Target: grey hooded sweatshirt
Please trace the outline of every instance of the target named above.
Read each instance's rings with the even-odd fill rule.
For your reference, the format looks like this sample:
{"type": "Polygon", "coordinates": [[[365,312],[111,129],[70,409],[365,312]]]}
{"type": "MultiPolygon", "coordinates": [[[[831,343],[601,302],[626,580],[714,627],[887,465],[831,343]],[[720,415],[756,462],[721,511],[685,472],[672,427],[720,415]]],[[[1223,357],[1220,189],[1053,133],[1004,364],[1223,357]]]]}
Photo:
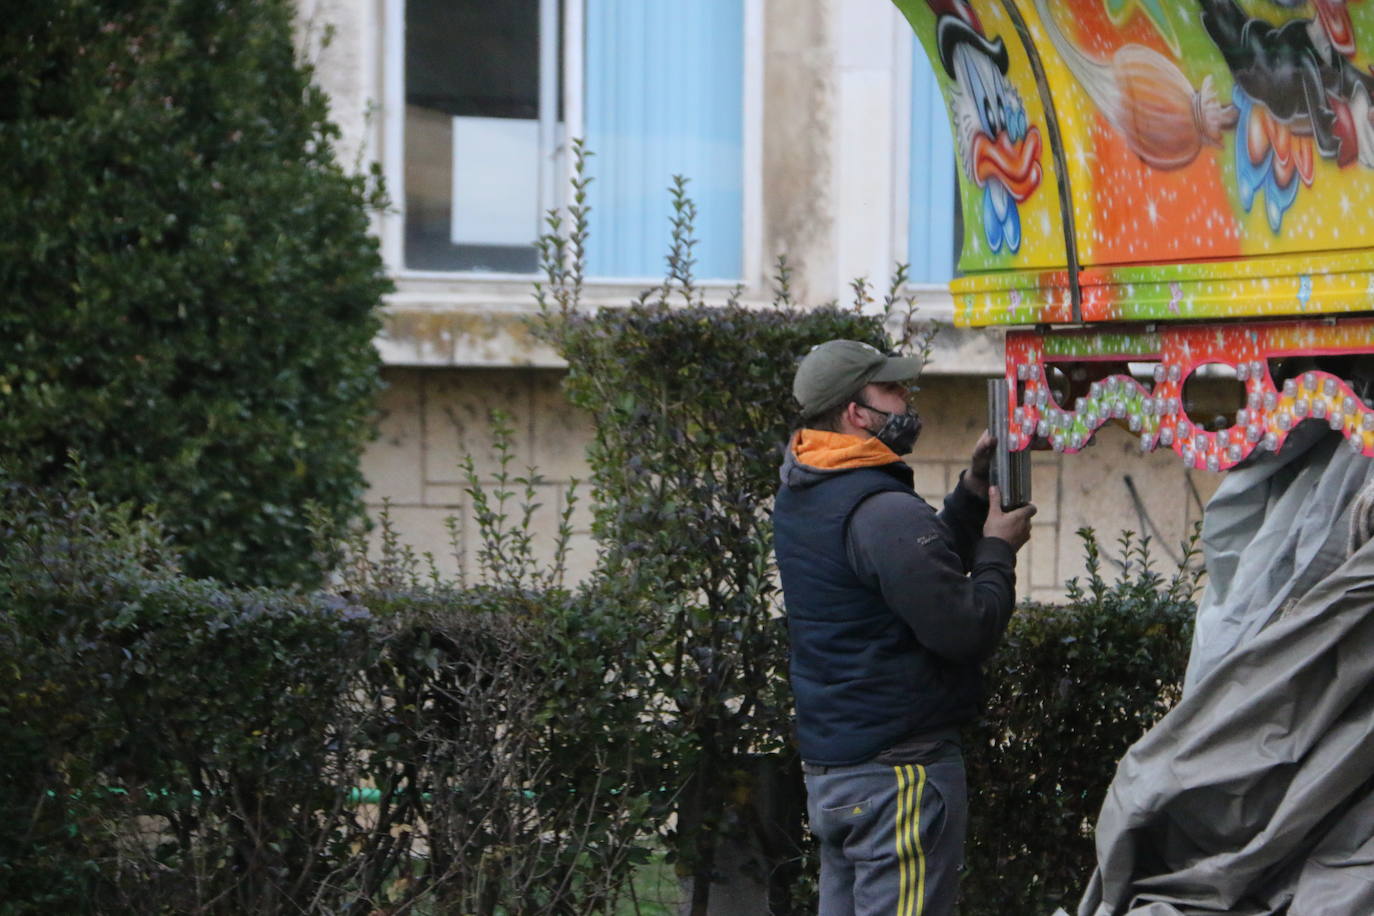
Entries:
{"type": "MultiPolygon", "coordinates": [[[[978,663],[992,654],[1005,630],[1015,602],[1015,552],[1005,540],[981,536],[989,505],[960,482],[946,497],[939,513],[916,493],[880,492],[863,501],[851,515],[846,538],[848,562],[863,585],[881,595],[886,605],[908,625],[919,642],[930,651],[955,663],[978,663]]],[[[780,474],[783,486],[803,490],[833,475],[846,473],[850,468],[821,469],[800,462],[789,445],[780,474]]],[[[901,469],[909,483],[910,472],[903,463],[901,469]]]]}

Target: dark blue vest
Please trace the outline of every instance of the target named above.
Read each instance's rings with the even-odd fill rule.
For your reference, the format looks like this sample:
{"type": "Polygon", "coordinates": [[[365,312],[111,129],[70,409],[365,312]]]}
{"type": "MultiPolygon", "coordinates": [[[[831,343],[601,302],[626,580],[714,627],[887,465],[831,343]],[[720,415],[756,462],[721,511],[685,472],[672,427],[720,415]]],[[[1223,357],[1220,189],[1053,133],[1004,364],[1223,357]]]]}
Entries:
{"type": "Polygon", "coordinates": [[[846,541],[848,519],[863,500],[881,491],[913,492],[900,464],[893,470],[865,468],[834,475],[808,488],[780,488],[774,508],[775,551],[782,582],[790,639],[790,669],[802,760],[819,765],[844,765],[865,761],[909,736],[967,722],[978,714],[982,690],[978,667],[943,660],[920,645],[904,622],[885,604],[880,594],[861,584],[847,560],[846,541]]]}

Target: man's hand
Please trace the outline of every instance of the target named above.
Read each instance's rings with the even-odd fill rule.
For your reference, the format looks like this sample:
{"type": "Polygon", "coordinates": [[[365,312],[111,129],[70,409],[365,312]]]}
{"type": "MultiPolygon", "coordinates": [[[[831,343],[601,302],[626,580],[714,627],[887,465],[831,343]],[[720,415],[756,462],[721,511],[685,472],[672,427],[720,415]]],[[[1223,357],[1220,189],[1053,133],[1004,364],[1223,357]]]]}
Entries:
{"type": "Polygon", "coordinates": [[[978,440],[973,451],[968,471],[963,478],[964,485],[978,497],[987,499],[988,491],[991,463],[998,439],[989,432],[985,430],[978,440]]]}
{"type": "Polygon", "coordinates": [[[1032,503],[1008,512],[1002,512],[999,489],[994,486],[989,490],[989,511],[983,530],[984,537],[995,537],[1005,541],[1016,551],[1026,544],[1030,536],[1030,520],[1036,513],[1037,509],[1032,503]]]}

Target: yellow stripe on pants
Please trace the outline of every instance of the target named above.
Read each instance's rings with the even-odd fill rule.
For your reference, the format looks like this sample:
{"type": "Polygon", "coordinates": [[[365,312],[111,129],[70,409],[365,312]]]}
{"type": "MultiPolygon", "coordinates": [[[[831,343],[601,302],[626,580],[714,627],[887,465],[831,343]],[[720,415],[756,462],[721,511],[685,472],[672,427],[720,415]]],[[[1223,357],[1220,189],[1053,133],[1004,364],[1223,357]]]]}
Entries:
{"type": "Polygon", "coordinates": [[[926,769],[922,766],[905,765],[894,768],[898,783],[898,805],[895,836],[900,876],[898,916],[921,916],[924,909],[925,860],[919,830],[922,797],[926,778],[926,769]],[[913,893],[912,882],[913,876],[916,884],[913,893]],[[916,858],[912,862],[913,851],[916,858]]]}

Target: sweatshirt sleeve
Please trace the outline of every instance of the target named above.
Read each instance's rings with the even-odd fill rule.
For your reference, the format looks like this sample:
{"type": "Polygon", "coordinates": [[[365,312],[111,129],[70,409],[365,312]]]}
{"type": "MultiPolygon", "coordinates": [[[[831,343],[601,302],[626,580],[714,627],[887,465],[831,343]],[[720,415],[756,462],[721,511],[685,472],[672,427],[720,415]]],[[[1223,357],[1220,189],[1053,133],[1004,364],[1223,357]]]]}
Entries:
{"type": "Polygon", "coordinates": [[[989,504],[987,499],[976,495],[962,483],[965,472],[961,472],[959,483],[944,499],[943,507],[937,515],[953,537],[951,545],[962,562],[964,572],[972,571],[976,545],[982,538],[982,531],[987,519],[989,504]]]}
{"type": "Polygon", "coordinates": [[[936,654],[957,663],[980,662],[993,652],[1007,625],[1015,602],[1014,550],[1002,539],[980,537],[969,546],[968,575],[958,552],[959,539],[927,503],[913,495],[885,491],[862,502],[851,517],[847,537],[848,560],[861,582],[883,595],[884,601],[912,630],[918,642],[936,654]]]}

